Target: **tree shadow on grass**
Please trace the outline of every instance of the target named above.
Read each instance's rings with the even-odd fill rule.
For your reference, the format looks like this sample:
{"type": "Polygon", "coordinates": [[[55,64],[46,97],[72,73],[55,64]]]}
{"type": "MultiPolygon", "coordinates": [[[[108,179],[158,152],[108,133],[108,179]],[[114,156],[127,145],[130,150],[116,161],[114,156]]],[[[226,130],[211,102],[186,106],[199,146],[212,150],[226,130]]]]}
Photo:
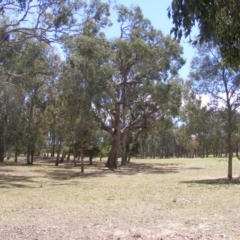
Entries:
{"type": "MultiPolygon", "coordinates": [[[[141,173],[142,174],[163,174],[178,173],[181,169],[184,164],[160,163],[136,163],[132,162],[118,168],[119,169],[109,169],[105,167],[106,162],[102,161],[94,161],[92,165],[89,165],[88,161],[85,161],[84,166],[84,172],[82,174],[79,162],[75,168],[72,162],[64,162],[58,166],[54,166],[52,161],[48,163],[44,162],[41,164],[39,160],[37,164],[41,166],[32,169],[30,165],[29,171],[38,173],[37,179],[41,174],[41,178],[45,178],[44,182],[53,180],[60,182],[57,184],[63,184],[64,181],[68,181],[71,180],[71,182],[65,182],[64,184],[77,184],[73,182],[82,178],[88,178],[105,177],[111,174],[117,175],[119,177],[134,175],[141,173]]],[[[30,177],[26,176],[14,176],[14,173],[7,174],[12,170],[1,168],[0,169],[0,187],[29,187],[33,183],[37,183],[41,184],[41,182],[32,180],[33,176],[30,177]],[[1,176],[1,172],[3,173],[1,176]]],[[[25,164],[20,166],[26,166],[25,164]]]]}
{"type": "MultiPolygon", "coordinates": [[[[131,162],[123,166],[120,166],[116,169],[110,169],[105,167],[105,163],[102,164],[102,167],[97,166],[99,167],[97,168],[101,170],[100,174],[106,175],[107,174],[115,174],[119,176],[131,175],[135,175],[140,173],[145,174],[161,174],[178,173],[180,168],[180,164],[168,164],[156,163],[152,164],[146,163],[135,163],[131,162]]],[[[84,176],[86,177],[90,177],[95,175],[94,171],[93,173],[89,173],[84,176]]]]}
{"type": "Polygon", "coordinates": [[[79,172],[75,170],[75,171],[67,169],[53,169],[51,170],[46,173],[46,177],[49,178],[53,180],[57,180],[62,181],[69,180],[77,178],[79,178],[80,174],[80,169],[79,172]]]}
{"type": "Polygon", "coordinates": [[[194,167],[189,167],[184,169],[189,170],[202,170],[206,168],[194,167]]]}
{"type": "Polygon", "coordinates": [[[0,188],[15,188],[34,188],[33,183],[35,183],[37,182],[30,179],[33,177],[19,176],[14,176],[0,175],[0,188]]]}
{"type": "Polygon", "coordinates": [[[60,181],[72,180],[76,179],[87,178],[106,177],[107,175],[114,174],[120,176],[131,175],[140,174],[138,173],[147,174],[161,174],[178,173],[180,168],[180,164],[156,164],[134,163],[129,163],[123,166],[120,166],[116,169],[110,169],[105,167],[105,162],[96,161],[91,165],[89,165],[88,162],[85,162],[84,167],[84,173],[81,173],[80,163],[76,167],[71,163],[65,163],[58,165],[60,166],[49,165],[44,169],[36,169],[32,171],[36,172],[41,173],[47,178],[51,180],[60,181]]]}
{"type": "Polygon", "coordinates": [[[127,165],[123,166],[120,167],[119,170],[116,171],[117,174],[126,175],[134,175],[139,173],[148,174],[163,174],[178,173],[182,164],[162,163],[156,163],[152,164],[146,163],[128,163],[127,165]]]}
{"type": "Polygon", "coordinates": [[[215,185],[229,185],[231,184],[236,185],[240,185],[240,179],[238,178],[229,179],[225,178],[217,178],[215,179],[206,179],[200,180],[186,181],[182,181],[179,183],[183,183],[198,184],[215,185]]]}

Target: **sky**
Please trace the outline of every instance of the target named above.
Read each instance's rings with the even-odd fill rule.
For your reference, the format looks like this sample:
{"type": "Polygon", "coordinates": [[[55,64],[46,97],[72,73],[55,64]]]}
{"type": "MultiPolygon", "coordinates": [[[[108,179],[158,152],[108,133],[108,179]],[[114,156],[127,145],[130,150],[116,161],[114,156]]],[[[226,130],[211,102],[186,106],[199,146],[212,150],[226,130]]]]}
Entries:
{"type": "MultiPolygon", "coordinates": [[[[172,20],[168,18],[167,13],[167,9],[171,4],[172,0],[115,0],[116,3],[125,5],[125,6],[129,7],[132,5],[139,5],[142,10],[144,17],[149,19],[152,23],[155,28],[162,31],[165,35],[170,34],[170,30],[173,28],[172,20]]],[[[183,52],[184,52],[183,56],[186,61],[186,64],[180,69],[179,74],[183,79],[186,79],[189,73],[189,66],[191,61],[194,56],[194,50],[187,41],[189,40],[184,38],[183,38],[181,42],[181,44],[184,48],[183,52]]],[[[105,33],[108,35],[114,35],[114,28],[110,27],[108,31],[110,31],[105,33]]],[[[116,19],[116,15],[112,14],[112,20],[116,19]]],[[[120,33],[116,31],[116,35],[117,33],[119,34],[120,33]]],[[[117,36],[119,35],[115,36],[113,37],[119,37],[117,36]]]]}

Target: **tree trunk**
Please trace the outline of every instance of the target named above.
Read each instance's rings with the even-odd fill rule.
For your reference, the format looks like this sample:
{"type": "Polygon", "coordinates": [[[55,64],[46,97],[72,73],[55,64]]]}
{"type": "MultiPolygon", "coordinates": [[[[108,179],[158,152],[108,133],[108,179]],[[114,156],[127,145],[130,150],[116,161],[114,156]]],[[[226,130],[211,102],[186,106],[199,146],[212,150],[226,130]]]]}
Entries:
{"type": "Polygon", "coordinates": [[[92,162],[93,156],[90,155],[89,158],[89,165],[92,165],[93,161],[92,162]]]}
{"type": "Polygon", "coordinates": [[[85,172],[84,171],[84,148],[83,150],[84,146],[84,143],[82,139],[81,142],[80,151],[81,165],[81,173],[85,172]]]}
{"type": "Polygon", "coordinates": [[[60,142],[58,147],[57,158],[56,159],[55,166],[58,166],[59,165],[59,161],[61,149],[61,142],[60,142]]]}
{"type": "Polygon", "coordinates": [[[34,148],[31,148],[31,166],[33,164],[34,156],[34,148]]]}
{"type": "Polygon", "coordinates": [[[14,158],[16,164],[18,160],[18,148],[19,147],[15,146],[15,153],[14,158]]]}
{"type": "Polygon", "coordinates": [[[31,154],[31,147],[29,142],[27,145],[27,164],[30,165],[31,163],[31,158],[30,160],[31,154]]]}
{"type": "Polygon", "coordinates": [[[75,154],[73,154],[73,159],[74,165],[76,168],[77,163],[76,165],[76,158],[75,154]]]}
{"type": "Polygon", "coordinates": [[[65,160],[70,161],[70,150],[69,150],[67,155],[67,159],[65,160]]]}
{"type": "Polygon", "coordinates": [[[51,157],[54,157],[55,153],[55,145],[56,144],[52,143],[51,153],[51,157]]]}
{"type": "Polygon", "coordinates": [[[56,136],[55,131],[56,119],[56,115],[53,120],[54,121],[53,124],[53,132],[51,134],[51,145],[52,143],[51,152],[51,157],[54,157],[55,155],[55,150],[56,136]]]}
{"type": "Polygon", "coordinates": [[[120,119],[120,107],[121,103],[119,102],[118,101],[115,105],[115,113],[116,111],[114,125],[114,130],[112,133],[112,144],[108,159],[106,164],[106,168],[107,167],[111,169],[115,169],[117,168],[117,164],[119,151],[121,140],[121,136],[120,119]]]}
{"type": "Polygon", "coordinates": [[[31,162],[31,147],[32,143],[31,140],[32,142],[31,135],[31,122],[33,115],[33,111],[34,103],[33,105],[33,100],[32,98],[31,103],[29,115],[29,117],[27,131],[27,163],[28,165],[31,164],[32,160],[31,162]]]}
{"type": "Polygon", "coordinates": [[[66,151],[64,149],[61,157],[60,163],[63,163],[66,155],[66,151]]]}
{"type": "Polygon", "coordinates": [[[125,165],[126,163],[126,140],[125,136],[123,136],[122,141],[122,154],[121,165],[125,165]]]}
{"type": "Polygon", "coordinates": [[[118,156],[119,152],[120,140],[120,136],[119,136],[120,134],[116,131],[113,135],[112,145],[111,148],[108,159],[106,164],[106,168],[107,167],[111,169],[116,169],[117,167],[118,156]]]}
{"type": "Polygon", "coordinates": [[[75,148],[75,144],[73,140],[72,141],[73,155],[73,160],[75,168],[76,166],[76,157],[75,148]]]}
{"type": "Polygon", "coordinates": [[[129,153],[127,156],[127,162],[130,163],[131,158],[131,154],[129,153]]]}
{"type": "Polygon", "coordinates": [[[229,132],[227,142],[228,146],[228,150],[229,154],[228,159],[228,179],[232,179],[232,163],[233,151],[232,140],[231,135],[229,132]]]}

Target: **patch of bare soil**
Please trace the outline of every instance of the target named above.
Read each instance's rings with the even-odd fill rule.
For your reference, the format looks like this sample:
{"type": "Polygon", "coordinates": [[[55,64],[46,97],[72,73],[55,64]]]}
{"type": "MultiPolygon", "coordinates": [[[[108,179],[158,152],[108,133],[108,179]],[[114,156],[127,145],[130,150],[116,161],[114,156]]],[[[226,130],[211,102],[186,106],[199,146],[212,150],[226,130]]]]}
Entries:
{"type": "Polygon", "coordinates": [[[240,167],[238,162],[234,162],[234,180],[230,181],[224,178],[227,170],[227,163],[216,160],[209,161],[203,160],[145,160],[145,162],[138,161],[119,168],[114,171],[109,170],[104,167],[104,162],[95,161],[93,166],[85,165],[85,173],[81,174],[79,165],[75,169],[72,163],[65,163],[56,168],[53,162],[40,159],[32,166],[9,164],[0,165],[0,189],[1,193],[0,202],[1,206],[0,213],[0,239],[8,240],[23,239],[49,240],[66,239],[138,239],[169,240],[174,239],[178,240],[213,239],[240,239],[240,182],[238,177],[240,167]]]}

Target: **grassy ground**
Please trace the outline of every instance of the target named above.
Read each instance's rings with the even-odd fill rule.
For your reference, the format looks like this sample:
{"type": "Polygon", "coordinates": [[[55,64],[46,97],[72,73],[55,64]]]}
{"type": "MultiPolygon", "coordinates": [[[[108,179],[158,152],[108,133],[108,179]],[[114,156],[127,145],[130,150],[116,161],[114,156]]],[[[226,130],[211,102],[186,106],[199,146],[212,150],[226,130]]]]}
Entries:
{"type": "Polygon", "coordinates": [[[0,166],[0,188],[1,193],[0,202],[0,239],[111,239],[240,239],[240,162],[235,160],[233,166],[234,181],[227,180],[227,160],[223,158],[168,159],[166,160],[134,159],[132,163],[113,171],[106,169],[103,162],[95,161],[93,166],[85,165],[85,173],[80,174],[80,166],[74,168],[72,163],[65,163],[55,168],[53,160],[37,160],[33,166],[27,166],[22,163],[14,164],[11,160],[0,166]]]}

